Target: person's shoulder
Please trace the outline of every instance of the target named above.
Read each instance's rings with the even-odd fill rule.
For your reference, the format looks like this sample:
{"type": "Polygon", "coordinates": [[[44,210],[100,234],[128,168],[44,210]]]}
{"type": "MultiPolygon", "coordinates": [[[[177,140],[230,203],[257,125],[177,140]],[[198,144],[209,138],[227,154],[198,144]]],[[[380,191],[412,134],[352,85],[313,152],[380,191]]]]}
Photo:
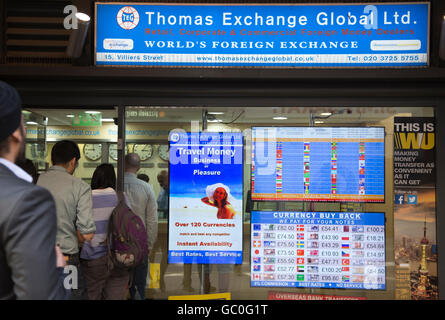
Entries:
{"type": "Polygon", "coordinates": [[[73,180],[73,176],[66,172],[61,170],[55,166],[54,166],[43,172],[41,173],[37,181],[37,184],[46,186],[46,184],[56,182],[64,182],[71,181],[73,180]]]}
{"type": "Polygon", "coordinates": [[[51,200],[53,199],[51,194],[50,191],[43,187],[30,183],[23,181],[26,185],[27,186],[23,186],[24,190],[27,194],[31,194],[33,196],[40,197],[40,199],[46,199],[51,200]]]}
{"type": "Polygon", "coordinates": [[[0,198],[7,201],[13,198],[21,197],[22,194],[32,192],[32,193],[45,194],[50,195],[49,191],[43,187],[34,184],[26,181],[17,177],[8,177],[4,179],[1,179],[0,184],[0,198]]]}
{"type": "Polygon", "coordinates": [[[45,207],[50,206],[55,206],[53,198],[48,190],[44,188],[25,181],[21,179],[17,178],[18,179],[10,183],[8,188],[0,188],[0,206],[5,215],[11,216],[23,213],[26,214],[32,212],[39,206],[46,204],[45,207]]]}
{"type": "Polygon", "coordinates": [[[151,188],[151,185],[148,183],[142,180],[137,178],[136,176],[131,174],[127,174],[126,176],[125,174],[124,184],[131,185],[129,184],[134,185],[140,186],[143,188],[151,188]]]}
{"type": "Polygon", "coordinates": [[[86,182],[82,179],[73,175],[67,174],[66,177],[67,175],[66,180],[67,178],[70,182],[71,180],[72,185],[77,187],[81,189],[91,189],[91,186],[86,182]]]}
{"type": "Polygon", "coordinates": [[[154,194],[154,190],[152,186],[148,183],[144,181],[140,180],[138,183],[138,187],[139,186],[145,190],[146,190],[147,193],[151,193],[154,194]]]}
{"type": "Polygon", "coordinates": [[[226,208],[234,211],[234,206],[233,208],[232,204],[228,203],[225,205],[226,208]]]}
{"type": "Polygon", "coordinates": [[[75,179],[76,183],[83,187],[84,188],[90,188],[91,190],[91,186],[86,182],[80,178],[76,177],[72,177],[75,179]]]}
{"type": "Polygon", "coordinates": [[[107,188],[105,189],[96,189],[92,190],[92,195],[93,199],[100,199],[104,198],[109,199],[117,199],[118,197],[118,196],[115,190],[111,188],[107,188]]]}

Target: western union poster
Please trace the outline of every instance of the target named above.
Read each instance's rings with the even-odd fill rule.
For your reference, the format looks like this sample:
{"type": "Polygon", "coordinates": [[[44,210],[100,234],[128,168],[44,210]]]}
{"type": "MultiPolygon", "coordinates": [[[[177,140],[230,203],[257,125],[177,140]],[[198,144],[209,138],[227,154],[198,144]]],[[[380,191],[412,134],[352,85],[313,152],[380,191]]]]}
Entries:
{"type": "Polygon", "coordinates": [[[394,122],[394,218],[396,275],[395,292],[395,298],[403,300],[426,300],[438,298],[437,255],[436,232],[435,181],[436,174],[435,167],[435,127],[434,118],[420,117],[395,117],[394,122]]]}
{"type": "Polygon", "coordinates": [[[435,182],[435,166],[434,162],[435,144],[434,118],[410,118],[396,117],[394,120],[394,186],[434,186],[435,182]]]}

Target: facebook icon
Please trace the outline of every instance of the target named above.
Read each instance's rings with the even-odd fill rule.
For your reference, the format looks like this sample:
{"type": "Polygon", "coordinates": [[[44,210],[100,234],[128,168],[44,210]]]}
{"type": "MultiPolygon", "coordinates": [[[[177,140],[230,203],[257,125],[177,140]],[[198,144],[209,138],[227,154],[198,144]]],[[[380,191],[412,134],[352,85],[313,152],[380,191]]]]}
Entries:
{"type": "Polygon", "coordinates": [[[395,204],[399,204],[400,205],[405,203],[405,198],[404,194],[395,194],[395,204]]]}

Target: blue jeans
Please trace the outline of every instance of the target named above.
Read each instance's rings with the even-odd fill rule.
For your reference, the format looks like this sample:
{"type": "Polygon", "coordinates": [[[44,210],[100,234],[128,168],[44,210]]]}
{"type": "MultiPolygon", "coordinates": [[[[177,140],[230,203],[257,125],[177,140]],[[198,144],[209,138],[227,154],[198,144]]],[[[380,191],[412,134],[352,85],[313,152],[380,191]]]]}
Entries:
{"type": "Polygon", "coordinates": [[[145,293],[146,281],[148,270],[148,254],[144,259],[142,264],[134,268],[133,273],[132,285],[131,286],[129,291],[130,291],[131,300],[141,300],[145,300],[145,293]],[[139,296],[139,299],[136,295],[137,292],[139,296]]]}

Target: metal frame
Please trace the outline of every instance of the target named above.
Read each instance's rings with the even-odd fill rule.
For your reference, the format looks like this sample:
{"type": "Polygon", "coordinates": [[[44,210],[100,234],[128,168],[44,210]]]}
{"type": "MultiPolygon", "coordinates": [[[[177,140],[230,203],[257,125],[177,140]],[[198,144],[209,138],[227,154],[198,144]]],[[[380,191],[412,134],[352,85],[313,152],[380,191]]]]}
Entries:
{"type": "Polygon", "coordinates": [[[124,147],[126,143],[125,136],[126,125],[126,121],[125,106],[119,104],[118,111],[118,139],[117,143],[118,157],[118,162],[116,188],[117,191],[124,191],[124,185],[125,163],[125,149],[124,147]]]}
{"type": "Polygon", "coordinates": [[[439,300],[445,300],[445,223],[445,198],[445,101],[444,99],[438,101],[435,111],[436,151],[436,237],[438,252],[438,270],[439,300]]]}

